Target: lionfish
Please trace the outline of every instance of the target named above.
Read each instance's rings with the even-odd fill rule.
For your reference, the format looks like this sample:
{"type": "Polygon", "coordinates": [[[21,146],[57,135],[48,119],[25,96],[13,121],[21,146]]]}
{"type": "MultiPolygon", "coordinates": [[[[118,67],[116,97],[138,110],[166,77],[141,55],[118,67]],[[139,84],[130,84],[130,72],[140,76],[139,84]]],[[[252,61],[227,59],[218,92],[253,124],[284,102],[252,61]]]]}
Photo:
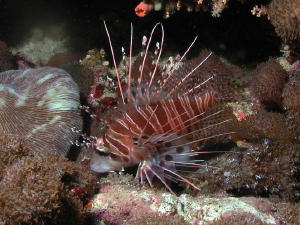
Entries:
{"type": "Polygon", "coordinates": [[[111,114],[111,118],[105,119],[106,129],[102,137],[95,139],[96,149],[89,165],[93,171],[101,173],[112,171],[119,171],[131,166],[138,165],[136,177],[143,184],[147,181],[152,188],[154,176],[158,178],[170,192],[174,193],[168,181],[182,181],[198,190],[200,189],[183,174],[185,168],[203,166],[195,157],[206,152],[193,150],[193,146],[198,143],[207,141],[217,137],[229,135],[234,132],[211,133],[214,128],[230,122],[233,119],[216,120],[224,110],[221,109],[213,112],[209,112],[219,99],[218,93],[211,88],[204,88],[215,79],[215,73],[199,82],[195,82],[199,68],[211,57],[212,52],[187,72],[190,66],[183,65],[183,59],[196,41],[197,36],[183,55],[178,59],[173,69],[168,70],[161,68],[159,64],[164,40],[164,29],[161,23],[156,24],[152,30],[148,40],[144,35],[142,43],[143,50],[133,63],[132,51],[133,29],[131,24],[131,32],[128,69],[126,77],[126,85],[122,84],[121,76],[116,61],[109,32],[104,21],[105,28],[108,38],[118,84],[120,96],[120,102],[117,106],[117,113],[111,114]],[[149,48],[154,32],[159,26],[161,30],[161,42],[156,43],[154,54],[150,55],[149,48]]]}

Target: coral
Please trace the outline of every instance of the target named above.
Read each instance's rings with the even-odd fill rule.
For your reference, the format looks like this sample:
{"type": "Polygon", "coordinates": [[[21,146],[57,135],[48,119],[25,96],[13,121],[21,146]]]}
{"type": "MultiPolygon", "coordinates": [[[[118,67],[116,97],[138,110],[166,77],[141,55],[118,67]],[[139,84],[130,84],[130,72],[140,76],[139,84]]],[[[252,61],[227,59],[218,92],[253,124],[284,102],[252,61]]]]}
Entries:
{"type": "Polygon", "coordinates": [[[79,108],[79,92],[77,86],[68,73],[61,69],[48,67],[43,67],[38,69],[16,70],[12,70],[0,73],[0,130],[9,135],[14,135],[22,139],[25,147],[35,151],[50,151],[57,154],[67,154],[72,141],[76,138],[77,134],[71,130],[73,128],[79,130],[81,129],[81,121],[79,108]]]}
{"type": "Polygon", "coordinates": [[[277,200],[276,208],[281,218],[282,218],[283,224],[299,224],[300,218],[300,203],[293,203],[285,202],[281,202],[277,200]]]}
{"type": "Polygon", "coordinates": [[[91,188],[93,184],[93,178],[88,171],[80,166],[75,164],[60,156],[45,153],[43,154],[36,154],[23,158],[12,166],[7,169],[3,178],[0,183],[0,220],[4,221],[4,224],[8,224],[12,225],[17,224],[81,224],[83,217],[83,196],[78,196],[74,194],[72,187],[76,186],[86,188],[89,193],[92,193],[91,188]]]}
{"type": "Polygon", "coordinates": [[[177,215],[173,216],[159,215],[150,216],[148,215],[144,215],[132,222],[131,225],[142,225],[140,224],[147,225],[170,225],[168,224],[177,225],[188,225],[191,223],[186,222],[183,218],[183,217],[177,215]]]}
{"type": "MultiPolygon", "coordinates": [[[[189,12],[196,11],[196,12],[201,10],[206,11],[211,10],[211,14],[215,17],[219,17],[224,9],[227,7],[229,0],[215,0],[207,1],[199,0],[195,1],[185,0],[170,0],[172,1],[156,0],[146,1],[144,0],[137,6],[135,10],[136,14],[137,15],[141,17],[146,16],[154,7],[154,10],[158,11],[159,10],[164,10],[164,18],[168,18],[177,11],[182,10],[180,9],[184,8],[189,12]]],[[[243,2],[245,1],[241,0],[239,1],[243,2]]]]}
{"type": "Polygon", "coordinates": [[[300,2],[297,0],[272,0],[266,7],[266,12],[270,21],[275,28],[276,31],[279,36],[283,39],[287,41],[291,41],[296,40],[300,41],[300,2]]]}
{"type": "Polygon", "coordinates": [[[299,188],[297,188],[298,181],[299,161],[300,154],[298,150],[300,145],[294,144],[283,144],[266,138],[261,140],[258,144],[250,143],[243,146],[248,149],[246,150],[236,149],[231,152],[219,156],[214,159],[207,162],[207,166],[200,169],[195,176],[198,184],[204,190],[210,190],[208,192],[224,190],[237,195],[254,195],[267,196],[276,195],[284,199],[293,201],[299,199],[299,188]]]}
{"type": "MultiPolygon", "coordinates": [[[[174,75],[178,73],[187,74],[194,68],[196,67],[198,63],[202,61],[211,53],[210,57],[202,64],[200,69],[195,72],[196,74],[194,79],[191,80],[186,84],[191,86],[197,83],[201,83],[207,79],[212,78],[206,85],[208,89],[202,88],[200,90],[206,90],[210,89],[217,93],[219,100],[228,101],[232,101],[238,98],[239,89],[239,85],[235,82],[236,76],[242,76],[243,72],[237,67],[229,66],[222,62],[220,58],[214,53],[207,49],[203,49],[196,58],[186,61],[183,65],[178,68],[180,69],[174,71],[174,75]]],[[[189,86],[187,86],[186,89],[189,89],[189,86]]]]}
{"type": "Polygon", "coordinates": [[[284,107],[288,110],[299,110],[300,108],[300,103],[299,99],[300,95],[300,73],[296,73],[292,75],[291,75],[287,84],[285,85],[283,93],[283,103],[284,107]]]}
{"type": "Polygon", "coordinates": [[[263,105],[263,107],[268,109],[276,107],[281,107],[282,98],[281,96],[284,85],[288,78],[287,73],[278,62],[276,59],[271,58],[266,62],[259,64],[253,72],[252,79],[249,85],[250,90],[253,96],[253,100],[254,104],[259,104],[263,105]]]}
{"type": "Polygon", "coordinates": [[[30,32],[30,36],[26,37],[24,42],[18,46],[12,49],[13,54],[20,53],[24,54],[35,64],[41,64],[45,65],[53,55],[64,52],[68,50],[66,44],[68,39],[65,35],[65,27],[62,25],[51,28],[46,28],[50,30],[47,30],[39,28],[35,28],[30,32]]]}
{"type": "Polygon", "coordinates": [[[227,225],[231,224],[246,225],[267,225],[268,223],[263,222],[255,217],[256,216],[250,216],[246,214],[239,214],[241,215],[236,215],[231,217],[223,218],[219,219],[218,221],[214,221],[211,225],[227,225]]]}
{"type": "Polygon", "coordinates": [[[252,143],[262,140],[265,138],[267,138],[273,141],[279,141],[282,143],[290,143],[292,139],[292,134],[288,128],[285,123],[286,118],[285,118],[284,114],[273,112],[268,112],[264,110],[258,110],[256,113],[249,116],[244,120],[239,123],[237,130],[239,131],[238,134],[241,139],[244,139],[252,143]]]}
{"type": "Polygon", "coordinates": [[[278,36],[281,37],[285,44],[288,44],[287,49],[284,49],[285,55],[287,59],[291,62],[295,61],[295,60],[299,59],[299,48],[298,46],[300,42],[300,2],[297,0],[271,0],[269,4],[263,5],[259,7],[256,5],[251,12],[259,17],[266,14],[271,23],[275,28],[275,30],[278,36]]]}
{"type": "Polygon", "coordinates": [[[88,53],[84,59],[80,61],[80,65],[81,64],[85,70],[90,71],[93,75],[93,82],[91,86],[88,95],[87,93],[88,102],[94,109],[97,108],[97,111],[102,111],[106,108],[115,104],[116,102],[117,95],[116,76],[113,71],[109,69],[109,63],[106,59],[106,54],[103,49],[97,50],[98,49],[93,49],[88,51],[88,53]]]}
{"type": "Polygon", "coordinates": [[[186,223],[193,224],[212,224],[216,221],[225,218],[229,221],[234,221],[234,218],[241,217],[245,220],[252,221],[255,217],[255,221],[265,224],[277,224],[278,220],[274,217],[269,209],[272,207],[272,203],[265,199],[248,198],[218,197],[213,198],[206,196],[198,196],[194,198],[184,193],[178,197],[169,193],[164,193],[156,190],[142,189],[132,183],[118,184],[115,182],[110,182],[111,178],[107,179],[105,178],[100,181],[101,186],[100,191],[88,205],[91,212],[95,214],[107,223],[112,224],[136,224],[140,221],[148,222],[139,224],[174,224],[170,220],[176,224],[182,224],[186,223]],[[154,223],[158,218],[162,218],[160,222],[154,223]],[[186,222],[179,223],[184,220],[186,222]]]}
{"type": "Polygon", "coordinates": [[[26,156],[30,153],[30,149],[24,147],[21,140],[17,137],[12,135],[6,135],[2,133],[0,135],[0,182],[3,177],[6,169],[7,168],[15,163],[20,159],[25,156],[26,156]]]}
{"type": "Polygon", "coordinates": [[[139,3],[140,4],[136,6],[135,11],[136,15],[140,16],[138,17],[143,17],[150,13],[152,10],[154,6],[153,3],[147,3],[143,1],[139,3]]]}
{"type": "Polygon", "coordinates": [[[286,116],[286,122],[288,127],[294,135],[296,139],[300,140],[300,99],[300,73],[297,72],[292,75],[291,76],[288,82],[285,86],[283,93],[283,104],[286,109],[287,109],[286,116]]]}

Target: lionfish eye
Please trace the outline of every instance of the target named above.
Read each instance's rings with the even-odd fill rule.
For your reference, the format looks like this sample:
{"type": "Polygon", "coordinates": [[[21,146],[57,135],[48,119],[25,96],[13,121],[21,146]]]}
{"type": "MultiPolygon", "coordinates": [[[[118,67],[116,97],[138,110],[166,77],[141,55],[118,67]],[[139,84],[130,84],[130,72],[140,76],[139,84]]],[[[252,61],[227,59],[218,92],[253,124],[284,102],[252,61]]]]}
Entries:
{"type": "Polygon", "coordinates": [[[102,149],[96,149],[96,153],[100,156],[109,156],[110,154],[110,152],[106,150],[102,149]]]}

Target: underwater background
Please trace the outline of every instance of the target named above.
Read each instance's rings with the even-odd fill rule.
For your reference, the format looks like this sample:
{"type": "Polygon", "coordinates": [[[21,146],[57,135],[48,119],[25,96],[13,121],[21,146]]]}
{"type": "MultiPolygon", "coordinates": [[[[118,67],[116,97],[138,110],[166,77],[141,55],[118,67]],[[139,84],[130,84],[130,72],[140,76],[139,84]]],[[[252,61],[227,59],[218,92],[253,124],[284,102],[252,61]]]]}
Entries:
{"type": "MultiPolygon", "coordinates": [[[[0,0],[0,224],[81,224],[85,225],[188,224],[300,224],[300,21],[300,2],[296,0],[114,0],[107,1],[101,0],[0,0]],[[195,157],[202,162],[188,169],[185,174],[193,185],[181,179],[169,179],[168,183],[173,193],[155,177],[152,183],[141,184],[136,178],[137,166],[126,166],[121,172],[95,173],[90,168],[90,162],[101,139],[111,123],[102,122],[119,118],[116,112],[122,111],[118,79],[114,61],[120,73],[121,85],[125,87],[128,80],[131,23],[133,28],[132,60],[138,62],[138,55],[145,54],[145,34],[148,39],[156,23],[163,26],[164,36],[163,45],[161,28],[154,31],[149,50],[151,57],[157,57],[155,51],[162,47],[162,54],[157,69],[168,74],[176,73],[180,80],[198,65],[196,74],[185,86],[189,88],[211,79],[211,84],[204,87],[214,92],[220,100],[217,105],[206,111],[210,116],[220,111],[225,112],[212,120],[206,119],[193,130],[205,130],[197,133],[190,139],[203,140],[190,145],[197,152],[202,151],[195,157]],[[114,52],[113,59],[104,22],[107,26],[114,52]],[[206,130],[212,123],[222,125],[206,130]],[[177,60],[191,47],[182,61],[177,60]],[[229,117],[231,122],[223,124],[229,117]],[[191,45],[196,36],[197,40],[191,45]]],[[[133,71],[140,71],[140,64],[133,65],[133,71]]],[[[189,161],[184,164],[187,170],[189,161]]]]}

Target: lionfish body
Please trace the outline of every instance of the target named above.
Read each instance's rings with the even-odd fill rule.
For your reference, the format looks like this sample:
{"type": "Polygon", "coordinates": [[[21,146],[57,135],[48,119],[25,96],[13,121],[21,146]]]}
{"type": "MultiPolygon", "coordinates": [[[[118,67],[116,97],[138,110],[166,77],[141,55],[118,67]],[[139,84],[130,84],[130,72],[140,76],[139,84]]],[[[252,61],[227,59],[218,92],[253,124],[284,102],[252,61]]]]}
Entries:
{"type": "MultiPolygon", "coordinates": [[[[114,60],[122,101],[118,107],[121,112],[106,121],[107,128],[103,137],[97,139],[97,150],[91,161],[91,169],[97,172],[104,172],[120,170],[129,166],[139,165],[136,177],[143,183],[146,179],[151,186],[153,177],[157,177],[172,193],[172,191],[166,180],[183,181],[196,188],[198,188],[180,173],[180,167],[198,167],[202,165],[192,158],[201,153],[192,150],[192,144],[231,133],[210,134],[207,130],[231,120],[218,122],[195,128],[202,121],[206,121],[221,113],[222,109],[212,114],[207,112],[218,100],[217,93],[204,86],[214,77],[211,76],[199,83],[190,85],[192,76],[199,67],[210,57],[211,53],[209,54],[189,72],[184,73],[178,68],[165,73],[158,65],[162,47],[156,44],[156,53],[152,60],[147,52],[152,36],[157,24],[153,29],[148,43],[145,52],[132,63],[130,61],[127,76],[127,86],[124,91],[120,81],[120,76],[114,60]]],[[[163,26],[162,31],[162,44],[163,42],[163,26]]],[[[113,49],[111,45],[112,54],[114,59],[113,49]]],[[[131,47],[129,59],[131,60],[131,47]]]]}

